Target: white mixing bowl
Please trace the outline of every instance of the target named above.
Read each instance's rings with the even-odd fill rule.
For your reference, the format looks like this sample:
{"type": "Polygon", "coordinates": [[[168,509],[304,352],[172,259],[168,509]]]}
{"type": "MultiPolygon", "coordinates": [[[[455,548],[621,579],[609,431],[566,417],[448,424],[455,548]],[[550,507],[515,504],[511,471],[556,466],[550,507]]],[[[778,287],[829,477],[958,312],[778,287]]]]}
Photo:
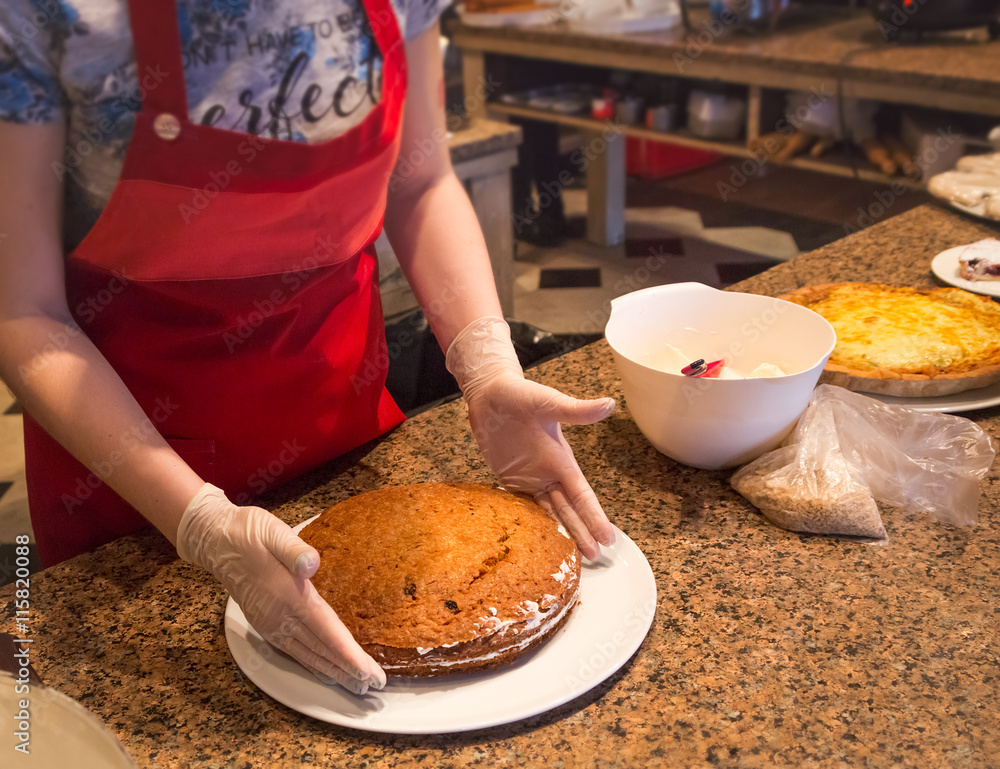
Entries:
{"type": "Polygon", "coordinates": [[[659,451],[684,464],[703,469],[719,469],[743,464],[776,447],[791,432],[807,404],[836,341],[835,329],[821,315],[793,303],[765,296],[721,291],[696,282],[649,287],[614,299],[605,334],[620,374],[627,404],[639,429],[659,451]],[[748,373],[764,362],[777,365],[786,375],[766,378],[726,379],[687,377],[674,372],[699,357],[709,361],[724,359],[729,369],[748,373]],[[681,359],[669,346],[680,350],[688,359],[681,359]]]}

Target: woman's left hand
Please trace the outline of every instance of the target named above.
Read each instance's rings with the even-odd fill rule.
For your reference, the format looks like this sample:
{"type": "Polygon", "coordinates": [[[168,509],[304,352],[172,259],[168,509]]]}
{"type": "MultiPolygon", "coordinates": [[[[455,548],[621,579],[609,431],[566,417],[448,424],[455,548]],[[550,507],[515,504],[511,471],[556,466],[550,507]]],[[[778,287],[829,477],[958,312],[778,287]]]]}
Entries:
{"type": "Polygon", "coordinates": [[[614,542],[614,529],[578,465],[571,449],[562,434],[560,423],[583,425],[598,422],[612,413],[615,407],[614,399],[578,400],[550,387],[525,379],[511,344],[508,325],[501,318],[482,318],[463,330],[449,348],[447,359],[449,370],[456,376],[467,402],[472,430],[486,461],[502,485],[509,490],[532,495],[541,506],[558,517],[576,541],[583,555],[592,559],[600,555],[599,544],[610,545],[614,542]]]}

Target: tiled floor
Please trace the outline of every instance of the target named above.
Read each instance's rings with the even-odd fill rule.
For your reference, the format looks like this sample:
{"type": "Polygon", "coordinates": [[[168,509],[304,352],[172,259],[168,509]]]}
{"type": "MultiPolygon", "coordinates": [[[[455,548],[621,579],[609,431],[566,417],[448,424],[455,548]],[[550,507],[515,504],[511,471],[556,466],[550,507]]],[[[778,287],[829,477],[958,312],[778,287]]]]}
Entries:
{"type": "MultiPolygon", "coordinates": [[[[647,286],[696,280],[720,288],[795,256],[799,252],[793,237],[788,233],[764,227],[705,227],[697,211],[675,207],[646,207],[627,210],[625,244],[604,248],[575,237],[559,248],[541,248],[521,242],[517,244],[515,295],[515,318],[555,334],[589,334],[602,332],[609,316],[611,299],[647,286]],[[589,279],[582,286],[574,276],[589,279]]],[[[568,190],[564,193],[566,212],[571,222],[580,221],[585,213],[586,199],[583,190],[568,190]]]]}
{"type": "Polygon", "coordinates": [[[7,388],[0,385],[0,543],[14,542],[16,535],[30,533],[30,525],[26,519],[26,490],[24,480],[24,457],[22,439],[22,418],[20,410],[7,388]]]}
{"type": "Polygon", "coordinates": [[[13,580],[16,566],[14,544],[18,535],[31,534],[24,477],[23,431],[21,410],[5,386],[0,382],[0,587],[13,580]]]}
{"type": "MultiPolygon", "coordinates": [[[[857,227],[859,215],[869,208],[883,188],[866,182],[780,167],[763,167],[759,176],[748,179],[735,193],[719,194],[733,176],[733,159],[724,159],[699,170],[656,181],[630,179],[627,191],[626,244],[604,249],[577,238],[558,249],[542,249],[518,242],[514,313],[518,319],[559,334],[603,331],[612,298],[645,286],[694,280],[721,288],[808,250],[812,250],[844,236],[857,227]],[[546,269],[563,269],[600,270],[600,286],[541,289],[540,281],[546,269]]],[[[583,191],[571,189],[564,192],[567,215],[574,221],[585,214],[586,199],[583,191]]],[[[931,199],[925,192],[911,191],[895,198],[890,217],[931,199]]]]}
{"type": "MultiPolygon", "coordinates": [[[[696,280],[720,288],[844,235],[844,225],[856,220],[858,208],[869,205],[877,188],[864,183],[784,169],[771,169],[767,176],[750,180],[733,200],[722,201],[716,190],[718,181],[727,179],[731,171],[725,161],[700,171],[657,182],[629,181],[626,244],[603,249],[576,237],[558,249],[543,249],[518,242],[514,318],[549,332],[589,340],[604,330],[612,298],[646,286],[696,280]]],[[[6,556],[5,547],[19,534],[30,533],[23,474],[22,417],[8,390],[0,385],[0,573],[6,556]]],[[[565,204],[570,220],[580,224],[587,204],[582,190],[567,190],[565,204]]],[[[406,289],[396,284],[388,289],[387,308],[407,305],[406,289]]],[[[927,199],[916,191],[897,204],[896,214],[927,199]]]]}

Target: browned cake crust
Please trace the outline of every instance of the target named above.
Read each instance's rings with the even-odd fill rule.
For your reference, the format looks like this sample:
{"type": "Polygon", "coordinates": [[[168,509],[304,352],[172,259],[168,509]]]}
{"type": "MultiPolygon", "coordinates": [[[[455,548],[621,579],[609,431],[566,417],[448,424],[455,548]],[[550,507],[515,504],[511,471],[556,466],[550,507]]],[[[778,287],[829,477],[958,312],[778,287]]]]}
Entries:
{"type": "Polygon", "coordinates": [[[425,676],[484,669],[507,663],[541,643],[566,620],[579,594],[580,561],[577,547],[561,526],[533,502],[482,484],[428,483],[386,488],[361,494],[334,506],[302,530],[301,537],[320,551],[321,565],[312,582],[363,647],[390,676],[425,676]]]}

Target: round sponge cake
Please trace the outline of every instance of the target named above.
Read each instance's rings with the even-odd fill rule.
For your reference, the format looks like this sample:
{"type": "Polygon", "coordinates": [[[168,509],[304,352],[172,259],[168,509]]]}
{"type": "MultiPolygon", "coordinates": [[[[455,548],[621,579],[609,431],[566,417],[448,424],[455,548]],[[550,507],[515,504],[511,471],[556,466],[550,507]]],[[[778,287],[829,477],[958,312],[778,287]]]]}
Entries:
{"type": "Polygon", "coordinates": [[[484,669],[505,664],[542,642],[566,620],[579,595],[580,559],[576,545],[561,526],[533,502],[492,487],[475,484],[427,483],[385,488],[357,495],[331,508],[302,530],[301,537],[321,553],[321,566],[312,581],[321,596],[327,600],[357,640],[390,676],[427,676],[484,669]]]}

